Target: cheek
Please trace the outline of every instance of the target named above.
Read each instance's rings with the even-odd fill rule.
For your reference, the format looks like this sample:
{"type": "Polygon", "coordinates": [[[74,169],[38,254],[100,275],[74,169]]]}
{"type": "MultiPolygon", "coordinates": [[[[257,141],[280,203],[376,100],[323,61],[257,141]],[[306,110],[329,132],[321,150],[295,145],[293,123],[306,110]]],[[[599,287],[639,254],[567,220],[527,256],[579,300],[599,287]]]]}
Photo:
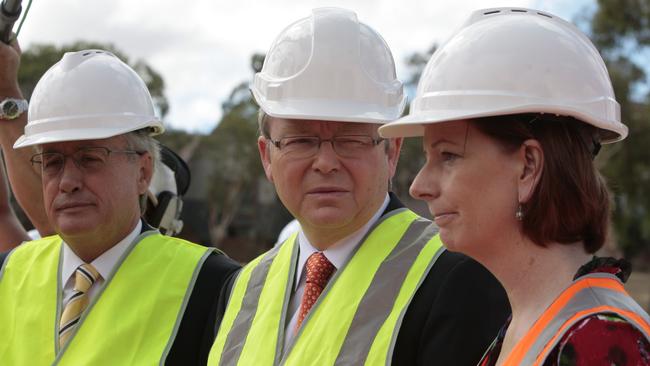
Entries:
{"type": "Polygon", "coordinates": [[[479,175],[475,174],[470,177],[466,177],[467,180],[472,182],[470,191],[463,192],[467,205],[465,213],[470,216],[472,222],[471,231],[483,235],[490,236],[489,232],[496,230],[502,230],[507,223],[514,217],[514,208],[517,192],[515,183],[506,175],[497,171],[479,175]]]}
{"type": "Polygon", "coordinates": [[[347,171],[357,187],[366,191],[375,190],[379,187],[383,187],[387,184],[389,177],[389,166],[385,155],[379,158],[355,161],[350,162],[344,165],[347,171]]]}
{"type": "Polygon", "coordinates": [[[43,182],[42,190],[43,194],[44,206],[45,204],[46,209],[49,208],[56,197],[58,190],[58,186],[56,182],[52,181],[47,181],[49,182],[43,182]]]}

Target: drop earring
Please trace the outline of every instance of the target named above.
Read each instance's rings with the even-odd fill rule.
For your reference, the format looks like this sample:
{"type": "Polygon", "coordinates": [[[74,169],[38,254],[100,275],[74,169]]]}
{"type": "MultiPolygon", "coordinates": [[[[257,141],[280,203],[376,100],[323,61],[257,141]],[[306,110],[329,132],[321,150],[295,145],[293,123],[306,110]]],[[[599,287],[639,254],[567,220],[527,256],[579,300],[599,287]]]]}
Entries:
{"type": "Polygon", "coordinates": [[[522,221],[524,217],[523,207],[521,203],[519,203],[515,213],[515,217],[518,221],[522,221]]]}

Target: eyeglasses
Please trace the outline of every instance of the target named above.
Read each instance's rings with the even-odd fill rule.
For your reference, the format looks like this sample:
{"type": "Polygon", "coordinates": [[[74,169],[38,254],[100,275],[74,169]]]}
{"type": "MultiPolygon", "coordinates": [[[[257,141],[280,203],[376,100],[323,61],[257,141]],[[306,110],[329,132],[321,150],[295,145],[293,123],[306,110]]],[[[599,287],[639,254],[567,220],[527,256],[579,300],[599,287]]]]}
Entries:
{"type": "Polygon", "coordinates": [[[342,135],[336,136],[329,139],[322,139],[316,136],[296,136],[284,137],[278,140],[267,139],[284,154],[293,158],[307,158],[315,156],[319,150],[322,143],[326,142],[330,142],[335,153],[339,156],[345,158],[357,157],[364,152],[385,140],[381,138],[376,138],[366,135],[342,135]]]}
{"type": "Polygon", "coordinates": [[[30,160],[33,166],[41,165],[43,175],[51,176],[55,176],[62,172],[67,157],[71,157],[76,166],[85,173],[94,173],[99,171],[104,168],[110,155],[115,153],[132,154],[136,154],[140,155],[145,153],[133,150],[112,150],[106,147],[84,147],[69,155],[57,152],[44,152],[33,155],[30,160]]]}

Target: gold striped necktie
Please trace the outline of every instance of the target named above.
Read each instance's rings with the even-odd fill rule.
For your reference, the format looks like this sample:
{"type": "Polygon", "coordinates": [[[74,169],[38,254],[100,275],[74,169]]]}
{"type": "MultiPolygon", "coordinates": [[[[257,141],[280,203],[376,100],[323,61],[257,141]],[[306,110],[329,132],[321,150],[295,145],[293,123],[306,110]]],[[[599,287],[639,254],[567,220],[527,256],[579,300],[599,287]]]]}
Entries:
{"type": "Polygon", "coordinates": [[[89,301],[87,292],[100,276],[96,269],[91,264],[83,264],[75,270],[75,282],[73,292],[68,301],[62,313],[59,328],[59,343],[62,348],[76,329],[81,315],[88,305],[89,301]]]}

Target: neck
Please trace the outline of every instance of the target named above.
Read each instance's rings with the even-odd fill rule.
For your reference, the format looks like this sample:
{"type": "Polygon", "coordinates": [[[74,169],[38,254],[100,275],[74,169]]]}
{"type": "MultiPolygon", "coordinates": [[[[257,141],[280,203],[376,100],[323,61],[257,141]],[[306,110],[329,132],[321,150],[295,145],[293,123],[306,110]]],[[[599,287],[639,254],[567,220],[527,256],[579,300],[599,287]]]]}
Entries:
{"type": "Polygon", "coordinates": [[[138,222],[139,217],[128,226],[124,226],[121,230],[116,230],[110,233],[103,232],[99,233],[94,232],[88,233],[82,233],[74,235],[66,235],[62,233],[60,235],[61,237],[75,254],[86,263],[90,263],[107,251],[116,245],[127,236],[130,232],[134,230],[138,222]]]}
{"type": "Polygon", "coordinates": [[[354,234],[360,230],[372,220],[375,215],[382,206],[386,197],[385,194],[379,198],[350,222],[341,226],[326,226],[312,225],[304,219],[297,219],[300,223],[303,232],[310,242],[312,246],[320,251],[326,250],[334,246],[342,240],[354,234]]]}
{"type": "Polygon", "coordinates": [[[520,339],[541,315],[564,290],[570,285],[578,269],[592,257],[584,252],[582,243],[575,243],[567,245],[556,243],[550,243],[542,248],[523,236],[516,240],[491,253],[489,257],[481,261],[497,278],[505,289],[512,308],[512,319],[508,332],[513,340],[520,339]]]}
{"type": "Polygon", "coordinates": [[[363,225],[353,228],[344,230],[334,229],[316,229],[305,227],[301,227],[304,233],[313,247],[321,251],[327,250],[345,238],[351,235],[361,228],[363,225]]]}

